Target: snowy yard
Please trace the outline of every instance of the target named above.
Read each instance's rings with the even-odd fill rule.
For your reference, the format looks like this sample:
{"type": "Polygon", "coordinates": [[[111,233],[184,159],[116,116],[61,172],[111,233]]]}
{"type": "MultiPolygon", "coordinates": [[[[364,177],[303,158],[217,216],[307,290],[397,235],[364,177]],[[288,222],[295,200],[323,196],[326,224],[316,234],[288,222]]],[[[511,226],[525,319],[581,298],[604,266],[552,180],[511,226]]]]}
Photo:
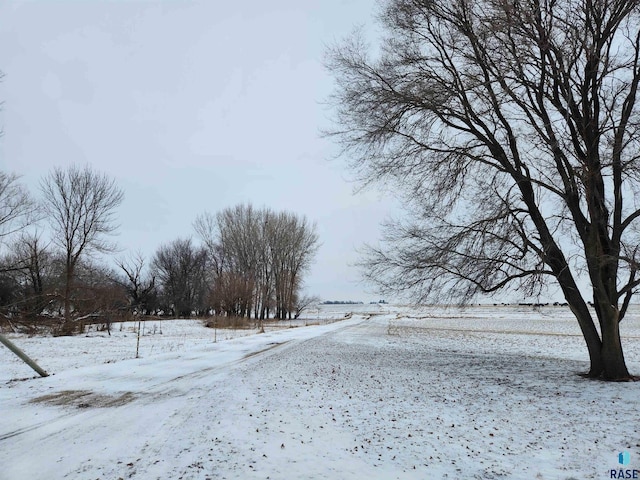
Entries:
{"type": "MultiPolygon", "coordinates": [[[[0,358],[0,480],[110,479],[441,479],[611,479],[611,469],[640,469],[640,383],[608,383],[584,380],[577,375],[588,367],[585,345],[568,309],[547,307],[537,311],[523,307],[477,307],[466,310],[416,309],[387,305],[327,306],[289,328],[270,327],[263,336],[251,331],[219,331],[214,344],[213,332],[196,321],[147,322],[140,344],[140,358],[135,360],[136,338],[132,325],[116,326],[110,338],[104,331],[71,338],[31,338],[11,334],[10,338],[54,375],[41,379],[3,347],[0,358]],[[618,452],[630,451],[630,464],[618,465],[618,452]],[[354,312],[351,318],[333,323],[348,311],[354,312]]],[[[632,312],[622,326],[628,365],[632,372],[640,375],[640,311],[632,312]]]]}

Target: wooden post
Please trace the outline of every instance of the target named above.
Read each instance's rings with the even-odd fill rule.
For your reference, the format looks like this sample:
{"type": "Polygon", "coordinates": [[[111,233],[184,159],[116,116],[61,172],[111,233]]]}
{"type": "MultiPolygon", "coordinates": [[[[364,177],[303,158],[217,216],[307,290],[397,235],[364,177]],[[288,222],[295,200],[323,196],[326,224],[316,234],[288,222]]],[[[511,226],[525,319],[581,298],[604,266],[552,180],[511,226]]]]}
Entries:
{"type": "Polygon", "coordinates": [[[47,377],[48,373],[41,368],[21,350],[7,338],[4,335],[0,334],[0,343],[4,344],[8,348],[14,353],[22,360],[26,363],[42,377],[47,377]]]}
{"type": "Polygon", "coordinates": [[[141,322],[139,319],[138,324],[137,334],[136,353],[136,357],[134,358],[138,359],[139,357],[139,346],[141,331],[141,322]]]}

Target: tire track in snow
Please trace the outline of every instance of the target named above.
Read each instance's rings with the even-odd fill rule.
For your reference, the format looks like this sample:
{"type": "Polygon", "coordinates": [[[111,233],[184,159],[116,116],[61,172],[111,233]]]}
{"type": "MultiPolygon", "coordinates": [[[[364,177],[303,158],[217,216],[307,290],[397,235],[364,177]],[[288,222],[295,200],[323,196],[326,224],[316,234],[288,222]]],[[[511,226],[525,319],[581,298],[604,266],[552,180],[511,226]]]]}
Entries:
{"type": "MultiPolygon", "coordinates": [[[[196,380],[210,375],[216,373],[227,371],[255,357],[267,354],[278,347],[285,346],[288,342],[274,343],[265,348],[258,351],[249,353],[239,359],[231,361],[227,363],[206,368],[185,374],[179,375],[168,380],[164,380],[134,392],[127,392],[136,395],[131,401],[134,402],[137,400],[149,402],[156,400],[160,397],[167,396],[176,389],[167,387],[178,381],[183,381],[191,379],[196,380]]],[[[50,427],[71,417],[85,414],[75,406],[72,410],[60,413],[55,417],[44,420],[31,425],[14,430],[0,435],[0,442],[10,439],[22,434],[33,431],[46,426],[50,427]]],[[[130,375],[124,378],[135,378],[135,375],[130,375]]],[[[95,408],[113,408],[115,407],[97,407],[95,408]]],[[[55,396],[55,392],[52,392],[51,396],[55,396]]],[[[37,401],[37,398],[30,402],[37,401]]],[[[48,402],[41,402],[45,404],[48,402]]]]}
{"type": "MultiPolygon", "coordinates": [[[[216,365],[199,369],[155,382],[131,392],[134,396],[129,404],[141,402],[151,404],[172,396],[183,396],[189,393],[180,390],[175,384],[202,379],[218,374],[225,374],[242,365],[253,362],[258,362],[264,357],[275,354],[280,349],[285,348],[291,343],[302,343],[310,340],[308,339],[300,340],[294,339],[280,342],[276,340],[270,342],[264,347],[256,351],[250,351],[239,358],[216,365]]],[[[59,407],[46,406],[47,410],[54,413],[44,420],[0,434],[0,443],[10,439],[14,441],[22,435],[34,433],[42,429],[51,430],[46,436],[52,438],[68,429],[69,422],[75,417],[79,419],[87,417],[87,410],[91,411],[92,418],[112,415],[111,410],[127,408],[127,404],[115,407],[103,407],[84,409],[69,407],[59,407]]],[[[117,377],[119,381],[135,380],[139,378],[139,372],[134,372],[128,375],[117,377]]],[[[347,326],[335,324],[338,329],[347,328],[347,326]]],[[[109,372],[109,367],[105,364],[104,373],[109,372]]],[[[105,376],[104,382],[108,382],[109,377],[105,376]]],[[[68,386],[64,386],[64,390],[69,390],[68,386]]],[[[49,395],[57,393],[53,391],[49,395]]],[[[77,423],[82,423],[78,419],[77,423]]]]}

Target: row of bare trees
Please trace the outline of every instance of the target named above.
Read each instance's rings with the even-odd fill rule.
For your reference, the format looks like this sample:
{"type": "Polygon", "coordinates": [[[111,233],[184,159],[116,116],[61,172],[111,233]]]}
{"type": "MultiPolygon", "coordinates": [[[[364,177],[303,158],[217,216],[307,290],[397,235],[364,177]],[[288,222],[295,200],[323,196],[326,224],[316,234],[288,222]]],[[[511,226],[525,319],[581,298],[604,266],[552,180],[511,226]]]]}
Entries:
{"type": "Polygon", "coordinates": [[[149,262],[141,253],[118,257],[113,268],[104,264],[117,249],[108,237],[117,229],[115,213],[124,196],[113,180],[87,167],[71,167],[67,169],[55,169],[41,181],[42,202],[36,202],[19,182],[18,177],[0,172],[0,237],[4,253],[0,260],[0,312],[8,323],[47,318],[60,320],[62,333],[73,332],[83,321],[109,321],[116,316],[162,314],[175,316],[218,315],[264,318],[274,315],[280,318],[297,314],[314,299],[300,294],[303,275],[307,270],[318,247],[316,228],[304,218],[291,213],[255,209],[250,205],[241,205],[216,214],[204,213],[194,223],[195,230],[202,242],[198,244],[191,239],[178,239],[159,247],[149,262]]]}
{"type": "MultiPolygon", "coordinates": [[[[201,241],[200,246],[189,238],[176,240],[159,248],[152,259],[146,285],[157,285],[158,309],[179,316],[210,314],[261,319],[273,317],[281,319],[294,317],[316,299],[301,294],[302,281],[318,247],[317,229],[304,218],[289,212],[275,212],[268,209],[256,209],[250,205],[239,205],[214,214],[206,212],[198,217],[194,223],[195,232],[201,241]]],[[[129,279],[130,287],[134,289],[136,276],[142,269],[143,261],[139,256],[136,261],[119,264],[129,279]]]]}
{"type": "Polygon", "coordinates": [[[216,214],[204,213],[196,219],[194,226],[197,233],[204,243],[210,264],[209,270],[212,274],[212,305],[215,310],[231,315],[250,316],[261,319],[268,318],[272,312],[280,319],[289,318],[301,308],[306,306],[312,299],[300,295],[303,274],[308,268],[319,245],[316,228],[304,218],[289,212],[277,212],[267,209],[255,209],[250,205],[239,205],[216,214]]]}

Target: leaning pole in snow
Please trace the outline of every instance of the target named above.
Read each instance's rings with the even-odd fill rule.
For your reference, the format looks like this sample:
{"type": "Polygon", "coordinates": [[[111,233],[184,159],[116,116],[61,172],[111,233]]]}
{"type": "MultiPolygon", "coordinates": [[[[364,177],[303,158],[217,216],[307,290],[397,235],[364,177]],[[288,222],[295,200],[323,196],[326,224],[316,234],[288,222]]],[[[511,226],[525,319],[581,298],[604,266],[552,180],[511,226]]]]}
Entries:
{"type": "Polygon", "coordinates": [[[49,374],[40,367],[20,349],[8,339],[4,335],[0,334],[0,343],[4,344],[8,348],[40,375],[43,377],[47,377],[49,374]]]}

